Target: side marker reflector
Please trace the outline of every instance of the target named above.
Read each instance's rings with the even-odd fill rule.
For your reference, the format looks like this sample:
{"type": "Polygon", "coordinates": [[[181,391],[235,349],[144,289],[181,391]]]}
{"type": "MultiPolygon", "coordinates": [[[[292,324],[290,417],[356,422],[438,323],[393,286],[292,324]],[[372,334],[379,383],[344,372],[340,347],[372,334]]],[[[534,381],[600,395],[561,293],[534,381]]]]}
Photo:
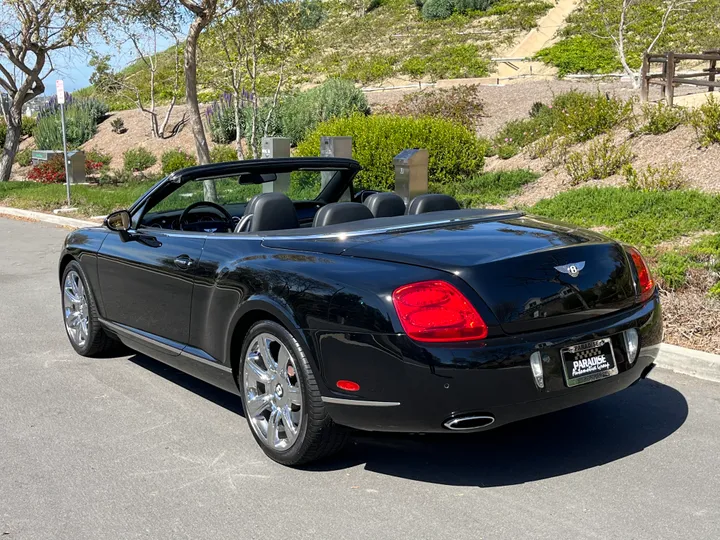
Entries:
{"type": "Polygon", "coordinates": [[[339,389],[347,391],[355,392],[360,390],[360,385],[354,381],[344,380],[340,380],[335,384],[339,389]]]}

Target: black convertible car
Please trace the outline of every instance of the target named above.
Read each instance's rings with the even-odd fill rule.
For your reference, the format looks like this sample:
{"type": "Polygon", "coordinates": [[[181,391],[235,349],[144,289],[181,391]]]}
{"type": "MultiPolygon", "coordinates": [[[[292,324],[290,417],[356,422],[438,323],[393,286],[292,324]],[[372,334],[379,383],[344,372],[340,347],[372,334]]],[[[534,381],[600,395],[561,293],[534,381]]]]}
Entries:
{"type": "Polygon", "coordinates": [[[126,211],[113,212],[101,227],[78,230],[68,235],[59,266],[65,327],[73,348],[84,357],[99,354],[116,341],[241,396],[249,428],[266,454],[280,463],[297,466],[340,449],[349,429],[407,432],[473,432],[579,404],[622,390],[646,375],[652,367],[663,333],[658,291],[639,252],[590,231],[513,211],[461,208],[449,195],[418,195],[407,205],[397,194],[353,190],[353,178],[361,167],[353,160],[326,158],[294,158],[245,161],[186,168],[160,181],[126,211]]]}

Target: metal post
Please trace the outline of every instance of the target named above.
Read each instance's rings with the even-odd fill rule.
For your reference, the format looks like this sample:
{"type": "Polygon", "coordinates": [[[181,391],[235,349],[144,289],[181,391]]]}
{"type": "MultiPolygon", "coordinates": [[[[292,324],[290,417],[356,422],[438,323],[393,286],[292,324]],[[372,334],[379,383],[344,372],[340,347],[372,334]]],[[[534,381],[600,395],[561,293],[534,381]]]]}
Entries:
{"type": "Polygon", "coordinates": [[[69,163],[68,158],[66,138],[66,131],[64,111],[64,103],[60,103],[61,119],[62,135],[63,145],[64,161],[66,178],[67,206],[70,207],[71,203],[70,184],[69,163]]]}
{"type": "Polygon", "coordinates": [[[403,199],[407,206],[415,196],[427,193],[428,189],[428,177],[429,155],[427,149],[405,149],[393,158],[393,162],[395,173],[395,193],[403,199]]]}
{"type": "MultiPolygon", "coordinates": [[[[320,153],[321,157],[352,158],[352,137],[344,136],[333,137],[329,136],[322,136],[320,139],[320,153]]],[[[323,171],[321,175],[321,188],[324,188],[335,173],[331,171],[323,171]]]]}
{"type": "MultiPolygon", "coordinates": [[[[290,151],[291,139],[280,137],[263,137],[261,154],[263,159],[272,158],[290,158],[290,151]]],[[[264,193],[271,192],[278,192],[287,194],[290,186],[290,173],[281,173],[277,175],[276,181],[270,182],[262,183],[262,189],[264,193]]]]}

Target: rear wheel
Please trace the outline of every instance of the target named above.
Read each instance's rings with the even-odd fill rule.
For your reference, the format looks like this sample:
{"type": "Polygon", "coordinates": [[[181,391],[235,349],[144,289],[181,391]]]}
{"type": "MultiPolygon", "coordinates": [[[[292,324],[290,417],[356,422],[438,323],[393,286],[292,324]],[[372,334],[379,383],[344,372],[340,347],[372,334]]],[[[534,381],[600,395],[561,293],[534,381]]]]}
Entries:
{"type": "Polygon", "coordinates": [[[75,261],[71,261],[64,270],[62,280],[62,296],[63,312],[65,327],[70,343],[78,354],[88,357],[97,355],[110,349],[115,343],[105,332],[99,323],[99,316],[92,292],[80,264],[75,261]]]}
{"type": "Polygon", "coordinates": [[[310,366],[302,347],[284,327],[272,321],[263,321],[252,326],[245,339],[238,374],[238,385],[241,390],[245,415],[254,437],[267,455],[275,461],[285,465],[296,466],[323,458],[340,450],[346,440],[346,431],[334,423],[327,413],[310,366]]]}

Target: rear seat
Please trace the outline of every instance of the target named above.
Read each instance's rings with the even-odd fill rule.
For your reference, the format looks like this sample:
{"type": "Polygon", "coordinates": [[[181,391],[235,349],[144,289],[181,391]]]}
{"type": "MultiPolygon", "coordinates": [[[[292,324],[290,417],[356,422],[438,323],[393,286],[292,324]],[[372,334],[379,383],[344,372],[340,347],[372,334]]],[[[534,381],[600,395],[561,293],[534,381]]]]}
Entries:
{"type": "Polygon", "coordinates": [[[361,203],[349,202],[337,202],[328,204],[319,209],[315,215],[313,222],[313,227],[320,227],[374,218],[371,210],[361,203]]]}
{"type": "Polygon", "coordinates": [[[374,217],[391,217],[404,215],[406,211],[405,204],[401,197],[394,193],[375,193],[366,198],[363,204],[368,207],[374,217]]]}

